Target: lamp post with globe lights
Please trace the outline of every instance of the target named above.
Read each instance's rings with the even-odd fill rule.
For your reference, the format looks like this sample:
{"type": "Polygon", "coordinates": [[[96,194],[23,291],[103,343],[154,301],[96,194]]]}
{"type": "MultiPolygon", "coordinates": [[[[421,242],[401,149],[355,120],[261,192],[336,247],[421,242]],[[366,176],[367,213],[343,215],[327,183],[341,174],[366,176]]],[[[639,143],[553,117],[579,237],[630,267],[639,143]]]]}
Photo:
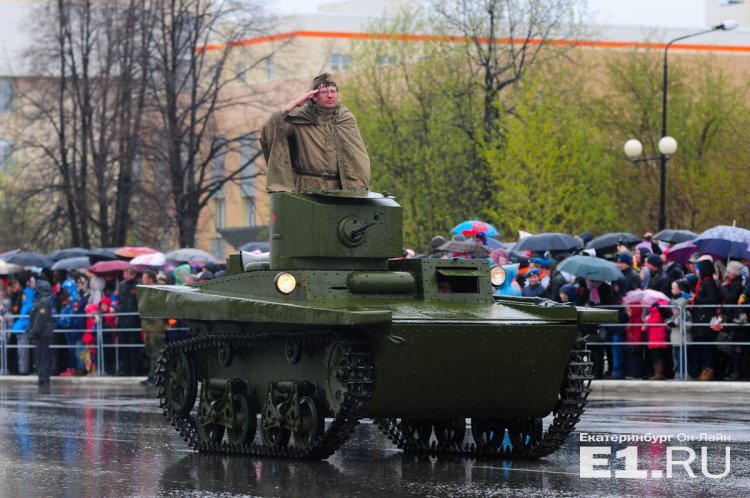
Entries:
{"type": "Polygon", "coordinates": [[[668,42],[664,49],[663,72],[662,101],[662,121],[661,138],[658,143],[659,156],[640,158],[644,148],[639,140],[631,139],[625,143],[624,150],[625,154],[634,162],[659,160],[660,176],[659,208],[658,227],[660,231],[666,228],[666,168],[668,159],[676,152],[678,145],[676,140],[667,134],[667,103],[668,81],[668,50],[675,42],[719,30],[734,30],[738,24],[733,20],[728,20],[709,29],[675,38],[668,42]]]}

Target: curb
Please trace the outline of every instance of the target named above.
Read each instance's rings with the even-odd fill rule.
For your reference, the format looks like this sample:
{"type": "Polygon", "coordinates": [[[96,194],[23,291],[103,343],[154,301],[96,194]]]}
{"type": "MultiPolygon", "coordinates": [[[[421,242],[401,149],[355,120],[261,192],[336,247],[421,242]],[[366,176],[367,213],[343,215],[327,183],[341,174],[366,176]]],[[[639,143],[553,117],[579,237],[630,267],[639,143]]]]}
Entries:
{"type": "MultiPolygon", "coordinates": [[[[598,394],[618,393],[627,394],[642,393],[646,394],[655,393],[750,393],[750,382],[744,381],[711,381],[707,382],[671,380],[658,381],[636,380],[593,380],[591,384],[592,392],[598,394]]],[[[141,386],[140,382],[147,377],[88,376],[76,376],[66,377],[52,376],[50,384],[59,385],[102,385],[141,386]]],[[[5,375],[0,377],[0,384],[37,384],[39,378],[35,375],[5,375]]]]}
{"type": "MultiPolygon", "coordinates": [[[[75,384],[90,385],[104,385],[141,386],[140,382],[146,379],[146,376],[138,377],[95,376],[72,376],[68,377],[52,376],[50,380],[52,385],[71,385],[75,384]]],[[[36,385],[38,382],[38,377],[35,373],[28,375],[10,375],[0,376],[0,384],[32,384],[36,385]]]]}
{"type": "Polygon", "coordinates": [[[671,394],[684,393],[750,393],[750,382],[744,381],[695,381],[673,380],[654,381],[642,380],[593,380],[591,384],[592,393],[602,394],[615,393],[633,394],[638,393],[648,394],[655,393],[667,393],[671,394]]]}

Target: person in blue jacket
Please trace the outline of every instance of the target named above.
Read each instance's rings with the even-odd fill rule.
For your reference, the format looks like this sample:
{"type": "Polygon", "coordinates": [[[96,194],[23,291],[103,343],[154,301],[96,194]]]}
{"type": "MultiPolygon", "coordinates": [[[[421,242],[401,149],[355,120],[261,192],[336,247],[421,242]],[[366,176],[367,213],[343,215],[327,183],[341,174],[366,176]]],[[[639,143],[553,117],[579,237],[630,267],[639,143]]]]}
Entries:
{"type": "Polygon", "coordinates": [[[12,326],[12,333],[17,334],[18,354],[18,371],[20,375],[28,375],[30,372],[30,360],[31,356],[29,347],[30,343],[28,335],[26,334],[29,324],[29,316],[34,305],[35,297],[35,279],[32,277],[25,282],[25,287],[23,290],[21,307],[18,314],[23,316],[16,319],[12,326]]]}

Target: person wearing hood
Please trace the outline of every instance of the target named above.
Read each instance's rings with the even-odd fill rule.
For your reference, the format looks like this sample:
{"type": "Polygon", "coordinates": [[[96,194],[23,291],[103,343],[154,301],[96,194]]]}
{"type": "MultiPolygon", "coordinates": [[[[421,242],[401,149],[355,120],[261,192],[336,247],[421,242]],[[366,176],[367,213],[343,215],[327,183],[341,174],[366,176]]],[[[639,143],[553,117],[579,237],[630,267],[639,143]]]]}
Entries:
{"type": "Polygon", "coordinates": [[[56,320],[53,316],[52,295],[51,285],[46,280],[39,280],[36,284],[36,299],[32,308],[29,320],[28,336],[36,342],[36,355],[38,375],[38,385],[43,386],[49,384],[50,380],[51,361],[50,350],[50,343],[55,326],[56,320]]]}
{"type": "Polygon", "coordinates": [[[102,276],[95,275],[89,280],[90,296],[89,303],[92,303],[98,305],[101,300],[105,295],[104,291],[106,286],[106,281],[102,276]]]}
{"type": "Polygon", "coordinates": [[[368,190],[370,180],[370,160],[353,114],[339,102],[339,87],[328,72],[314,77],[310,90],[293,100],[281,110],[274,112],[261,129],[261,147],[268,168],[266,189],[270,192],[289,192],[310,189],[321,189],[368,190]]]}
{"type": "Polygon", "coordinates": [[[503,265],[502,267],[505,272],[506,277],[502,285],[499,286],[495,292],[495,295],[502,296],[520,296],[522,295],[520,287],[516,281],[516,277],[518,272],[518,265],[503,265]]]}
{"type": "Polygon", "coordinates": [[[175,285],[186,285],[188,278],[191,274],[191,268],[189,264],[185,264],[178,266],[173,270],[173,274],[175,281],[175,285]]]}
{"type": "MultiPolygon", "coordinates": [[[[716,334],[709,326],[710,321],[717,313],[720,302],[719,288],[714,276],[715,269],[713,261],[707,257],[703,257],[697,262],[696,271],[699,280],[696,288],[692,311],[693,321],[693,338],[695,342],[713,342],[716,334]]],[[[716,353],[715,346],[711,344],[704,344],[690,347],[688,351],[692,353],[689,357],[693,377],[698,376],[698,380],[705,381],[713,380],[716,362],[716,353]],[[700,375],[696,372],[700,368],[700,375]]]]}

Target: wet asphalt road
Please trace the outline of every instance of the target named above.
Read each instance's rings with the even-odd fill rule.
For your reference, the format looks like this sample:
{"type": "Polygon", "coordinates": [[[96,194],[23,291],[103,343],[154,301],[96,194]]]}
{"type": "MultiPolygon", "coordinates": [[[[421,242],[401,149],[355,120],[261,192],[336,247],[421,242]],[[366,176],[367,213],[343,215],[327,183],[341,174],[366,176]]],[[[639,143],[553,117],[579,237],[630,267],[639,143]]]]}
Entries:
{"type": "Polygon", "coordinates": [[[539,461],[505,461],[404,455],[394,447],[369,423],[363,423],[346,446],[325,462],[305,462],[194,454],[186,449],[178,435],[165,423],[152,390],[139,385],[85,384],[56,384],[41,392],[34,384],[0,382],[0,497],[192,496],[197,497],[265,496],[378,497],[409,496],[432,497],[474,496],[479,497],[506,496],[621,496],[744,497],[750,495],[750,388],[746,393],[680,393],[677,389],[655,394],[595,393],[575,435],[556,454],[539,461]],[[579,441],[583,438],[619,437],[625,434],[671,436],[671,440],[662,443],[579,441]],[[616,477],[629,460],[634,471],[645,471],[646,479],[616,477]],[[674,461],[688,459],[692,449],[696,459],[686,465],[672,464],[672,478],[655,476],[666,475],[668,453],[674,461]],[[717,475],[727,470],[727,476],[715,479],[705,477],[700,447],[706,447],[706,472],[717,475]],[[581,472],[610,472],[612,477],[582,478],[581,472]],[[581,452],[600,454],[583,458],[581,452]],[[719,441],[700,441],[702,437],[719,441]],[[688,468],[696,477],[688,477],[688,468]]]}

